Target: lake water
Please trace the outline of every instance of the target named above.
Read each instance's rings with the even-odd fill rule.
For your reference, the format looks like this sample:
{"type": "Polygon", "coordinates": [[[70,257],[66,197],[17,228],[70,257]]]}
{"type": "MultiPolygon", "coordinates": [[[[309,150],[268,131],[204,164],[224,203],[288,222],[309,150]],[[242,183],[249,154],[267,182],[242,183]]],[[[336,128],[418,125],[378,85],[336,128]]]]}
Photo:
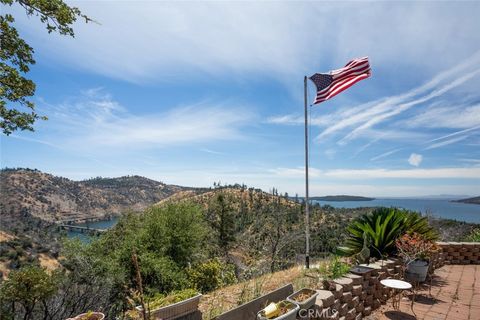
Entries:
{"type": "MultiPolygon", "coordinates": [[[[337,208],[379,207],[397,207],[420,212],[424,214],[428,212],[438,217],[476,223],[480,223],[480,205],[451,202],[452,201],[435,199],[431,200],[427,199],[377,199],[370,201],[346,201],[342,202],[334,201],[318,201],[322,206],[327,204],[337,208]]],[[[116,224],[117,218],[106,221],[101,221],[79,224],[79,226],[87,226],[91,228],[102,229],[107,229],[116,224]]],[[[81,233],[69,231],[68,234],[69,237],[77,237],[84,241],[89,241],[89,236],[81,233]]]]}
{"type": "Polygon", "coordinates": [[[323,205],[327,204],[337,208],[379,207],[398,207],[419,212],[423,214],[428,213],[438,217],[476,223],[480,223],[480,205],[452,202],[450,200],[438,199],[377,199],[370,201],[346,201],[342,202],[334,201],[316,201],[323,205]]]}

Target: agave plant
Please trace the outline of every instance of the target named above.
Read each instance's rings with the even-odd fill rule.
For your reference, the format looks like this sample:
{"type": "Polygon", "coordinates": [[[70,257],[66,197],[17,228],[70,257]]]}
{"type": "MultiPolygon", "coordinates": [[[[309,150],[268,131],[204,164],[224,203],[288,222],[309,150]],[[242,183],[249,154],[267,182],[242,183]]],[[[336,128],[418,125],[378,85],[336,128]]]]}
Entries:
{"type": "Polygon", "coordinates": [[[346,231],[348,234],[345,246],[337,248],[338,253],[342,255],[351,256],[367,252],[372,257],[380,258],[396,252],[395,240],[407,233],[417,233],[423,236],[427,240],[436,240],[438,235],[434,228],[429,225],[426,217],[422,217],[419,213],[396,208],[377,208],[371,212],[360,217],[355,220],[347,227],[346,231]]]}

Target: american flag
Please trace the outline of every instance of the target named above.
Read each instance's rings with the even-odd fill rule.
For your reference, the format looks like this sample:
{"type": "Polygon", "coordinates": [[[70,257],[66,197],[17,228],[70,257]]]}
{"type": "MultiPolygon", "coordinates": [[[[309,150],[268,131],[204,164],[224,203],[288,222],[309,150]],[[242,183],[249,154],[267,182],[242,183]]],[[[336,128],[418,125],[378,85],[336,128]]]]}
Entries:
{"type": "Polygon", "coordinates": [[[309,79],[313,81],[317,88],[317,92],[314,104],[318,104],[331,98],[348,88],[359,81],[368,78],[371,74],[371,72],[368,57],[364,57],[355,59],[346,64],[343,68],[331,71],[327,74],[321,74],[317,73],[310,77],[309,79]]]}

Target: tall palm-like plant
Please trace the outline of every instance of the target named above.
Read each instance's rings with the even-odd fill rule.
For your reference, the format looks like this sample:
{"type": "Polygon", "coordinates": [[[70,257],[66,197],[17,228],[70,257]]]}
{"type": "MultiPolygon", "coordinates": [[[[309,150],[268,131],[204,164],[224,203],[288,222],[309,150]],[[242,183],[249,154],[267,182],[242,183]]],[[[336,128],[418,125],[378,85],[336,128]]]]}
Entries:
{"type": "Polygon", "coordinates": [[[396,249],[395,245],[395,241],[404,234],[416,232],[429,240],[435,240],[439,237],[434,229],[428,223],[426,218],[415,212],[405,210],[396,208],[377,208],[370,213],[363,215],[352,222],[347,228],[348,237],[343,247],[338,248],[338,253],[344,255],[351,256],[359,254],[362,250],[365,250],[365,243],[368,243],[369,249],[372,257],[380,258],[383,256],[394,253],[396,249]]]}

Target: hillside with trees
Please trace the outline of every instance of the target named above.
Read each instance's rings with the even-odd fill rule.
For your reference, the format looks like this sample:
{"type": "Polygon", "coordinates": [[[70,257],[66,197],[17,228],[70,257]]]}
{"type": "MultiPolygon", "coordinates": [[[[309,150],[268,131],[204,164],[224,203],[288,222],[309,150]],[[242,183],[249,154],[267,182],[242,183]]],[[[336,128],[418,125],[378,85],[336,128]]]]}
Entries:
{"type": "MultiPolygon", "coordinates": [[[[22,264],[7,283],[12,286],[26,277],[39,279],[51,285],[39,301],[27,311],[31,314],[55,313],[60,320],[85,310],[102,310],[110,316],[123,313],[139,303],[139,280],[146,298],[192,288],[201,292],[208,292],[229,284],[293,266],[299,260],[304,249],[302,204],[291,201],[287,196],[280,196],[274,188],[271,193],[243,186],[217,187],[213,190],[203,192],[190,190],[174,195],[140,214],[132,212],[121,217],[114,227],[88,244],[69,240],[62,248],[57,260],[62,265],[55,273],[47,275],[37,267],[40,263],[34,261],[22,264]],[[85,297],[80,304],[76,302],[80,296],[85,297]]],[[[342,240],[341,235],[347,223],[365,209],[340,211],[327,207],[313,206],[312,211],[312,253],[316,256],[331,252],[342,240]]],[[[6,313],[11,312],[11,304],[2,305],[6,313]]]]}
{"type": "MultiPolygon", "coordinates": [[[[198,189],[170,186],[141,177],[127,177],[111,179],[99,178],[78,182],[56,177],[32,170],[4,170],[3,174],[30,199],[38,199],[34,192],[46,185],[47,194],[74,198],[74,194],[82,195],[88,203],[88,196],[93,195],[92,204],[98,203],[99,195],[126,210],[114,227],[87,243],[76,240],[68,240],[55,223],[30,214],[31,206],[16,214],[4,214],[2,202],[2,220],[0,238],[0,265],[5,279],[1,287],[0,311],[9,319],[34,319],[38,316],[48,314],[48,319],[64,319],[88,310],[101,310],[110,318],[126,314],[142,302],[140,298],[153,299],[173,293],[181,295],[187,290],[208,293],[223,287],[301,264],[304,260],[304,205],[302,201],[294,201],[286,194],[282,195],[274,188],[269,192],[241,185],[222,186],[215,183],[214,188],[198,189]],[[43,285],[34,292],[23,292],[24,296],[18,298],[18,289],[38,282],[43,285]],[[128,210],[129,203],[134,203],[137,198],[147,208],[140,212],[128,210]]],[[[347,239],[346,227],[354,220],[373,208],[342,209],[315,204],[311,208],[310,230],[312,263],[334,253],[347,239]]],[[[429,224],[440,232],[441,240],[462,240],[476,225],[428,217],[429,224]]],[[[26,204],[38,203],[31,200],[26,204]]]]}
{"type": "Polygon", "coordinates": [[[50,222],[71,221],[89,219],[96,220],[107,219],[113,216],[117,216],[129,210],[140,211],[157,202],[179,191],[189,189],[167,184],[138,176],[128,176],[116,178],[97,178],[81,181],[74,181],[66,178],[54,176],[37,170],[23,169],[5,169],[0,172],[0,203],[2,220],[12,219],[17,220],[18,216],[29,215],[50,222]]]}

